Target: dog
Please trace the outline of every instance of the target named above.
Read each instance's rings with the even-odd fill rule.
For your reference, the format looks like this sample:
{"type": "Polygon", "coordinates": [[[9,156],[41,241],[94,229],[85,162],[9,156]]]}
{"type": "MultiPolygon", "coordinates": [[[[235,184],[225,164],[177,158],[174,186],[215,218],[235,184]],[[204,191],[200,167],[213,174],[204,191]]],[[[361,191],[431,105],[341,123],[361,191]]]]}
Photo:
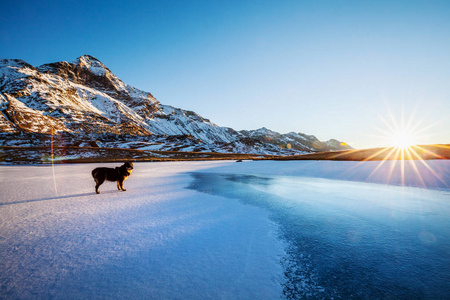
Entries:
{"type": "Polygon", "coordinates": [[[117,182],[117,186],[119,191],[127,191],[123,187],[123,182],[130,176],[133,169],[133,162],[125,162],[122,166],[113,168],[109,168],[103,167],[96,168],[92,171],[92,175],[94,179],[96,184],[95,189],[96,193],[99,194],[99,186],[106,180],[114,182],[115,181],[117,182]]]}

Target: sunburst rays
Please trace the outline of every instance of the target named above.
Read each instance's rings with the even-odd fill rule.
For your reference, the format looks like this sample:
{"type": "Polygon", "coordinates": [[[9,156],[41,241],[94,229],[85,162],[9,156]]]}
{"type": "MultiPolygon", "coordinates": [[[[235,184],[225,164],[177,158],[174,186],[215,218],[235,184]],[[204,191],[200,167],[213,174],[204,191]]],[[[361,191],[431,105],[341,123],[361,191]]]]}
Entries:
{"type": "Polygon", "coordinates": [[[396,119],[389,109],[388,118],[379,117],[387,129],[375,128],[387,138],[391,146],[383,148],[372,155],[364,159],[363,161],[373,160],[382,157],[379,163],[369,175],[367,179],[369,179],[376,174],[387,161],[391,162],[387,174],[383,174],[386,178],[386,183],[390,183],[392,177],[395,172],[400,172],[401,185],[405,185],[408,178],[416,177],[417,181],[423,188],[427,186],[426,182],[431,179],[439,181],[449,188],[450,183],[446,182],[430,165],[424,157],[431,159],[438,159],[442,158],[439,154],[427,149],[422,146],[415,145],[437,122],[425,126],[423,118],[417,120],[415,116],[416,114],[415,108],[407,119],[402,109],[400,119],[396,119]],[[420,164],[425,168],[419,168],[420,164]]]}

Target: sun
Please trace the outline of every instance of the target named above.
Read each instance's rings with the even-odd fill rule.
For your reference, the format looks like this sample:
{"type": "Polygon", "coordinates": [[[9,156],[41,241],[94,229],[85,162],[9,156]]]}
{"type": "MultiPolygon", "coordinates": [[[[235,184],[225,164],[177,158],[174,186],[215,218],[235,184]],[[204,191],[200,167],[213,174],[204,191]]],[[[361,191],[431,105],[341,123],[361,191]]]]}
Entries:
{"type": "Polygon", "coordinates": [[[400,116],[395,117],[393,113],[389,109],[387,114],[379,117],[386,127],[385,129],[377,128],[376,129],[383,134],[383,137],[388,147],[392,147],[399,150],[406,150],[418,144],[423,137],[423,133],[431,126],[425,126],[423,118],[417,120],[414,118],[416,110],[415,108],[408,119],[405,116],[404,110],[400,111],[400,116]]]}
{"type": "Polygon", "coordinates": [[[406,149],[416,144],[416,139],[415,134],[411,131],[404,129],[396,131],[392,134],[392,135],[390,139],[393,146],[400,149],[406,149]]]}

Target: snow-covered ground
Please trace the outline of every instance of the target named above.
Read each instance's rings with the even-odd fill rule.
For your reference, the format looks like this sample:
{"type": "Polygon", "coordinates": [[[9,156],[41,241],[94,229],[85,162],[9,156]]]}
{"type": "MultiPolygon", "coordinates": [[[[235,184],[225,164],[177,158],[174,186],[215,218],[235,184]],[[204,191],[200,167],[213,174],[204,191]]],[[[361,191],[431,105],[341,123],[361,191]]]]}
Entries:
{"type": "Polygon", "coordinates": [[[44,166],[0,166],[0,298],[68,298],[87,299],[98,298],[165,299],[269,299],[310,297],[315,298],[408,298],[435,299],[450,295],[450,161],[432,161],[395,167],[389,163],[371,162],[294,161],[284,162],[265,161],[237,163],[236,162],[204,162],[136,163],[132,176],[125,183],[126,192],[118,192],[114,183],[105,183],[100,187],[101,195],[94,194],[94,182],[89,172],[96,166],[88,164],[44,166]]]}

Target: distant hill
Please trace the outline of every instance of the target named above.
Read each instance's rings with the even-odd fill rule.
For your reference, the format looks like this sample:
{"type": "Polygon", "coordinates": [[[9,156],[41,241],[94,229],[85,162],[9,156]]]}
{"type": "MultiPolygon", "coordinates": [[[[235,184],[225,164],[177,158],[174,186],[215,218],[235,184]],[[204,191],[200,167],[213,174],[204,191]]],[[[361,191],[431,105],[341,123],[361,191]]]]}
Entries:
{"type": "Polygon", "coordinates": [[[443,159],[450,159],[450,144],[439,144],[435,145],[421,145],[411,146],[409,149],[403,150],[393,147],[362,149],[345,150],[332,152],[322,152],[300,155],[286,156],[275,158],[281,160],[329,160],[352,161],[372,161],[395,160],[420,160],[443,159]]]}

